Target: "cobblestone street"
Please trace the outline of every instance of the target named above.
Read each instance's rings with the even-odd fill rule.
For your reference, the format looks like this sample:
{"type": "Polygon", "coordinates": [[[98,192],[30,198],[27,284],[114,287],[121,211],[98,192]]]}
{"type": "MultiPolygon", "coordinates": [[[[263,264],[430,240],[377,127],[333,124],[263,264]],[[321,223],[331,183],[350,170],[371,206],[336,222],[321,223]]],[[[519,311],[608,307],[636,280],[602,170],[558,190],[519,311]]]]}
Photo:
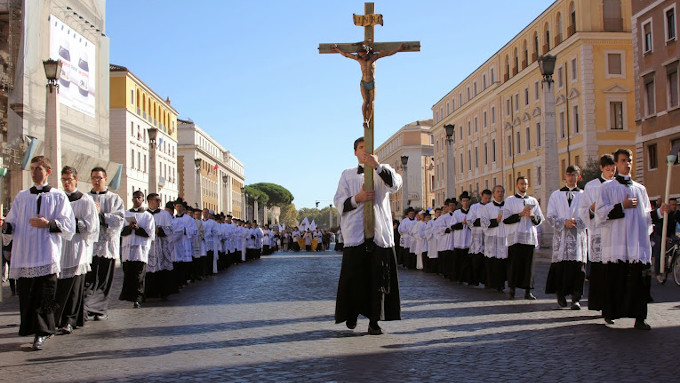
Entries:
{"type": "MultiPolygon", "coordinates": [[[[559,309],[554,298],[543,293],[549,260],[539,259],[536,266],[536,301],[508,300],[506,295],[487,290],[454,284],[437,276],[409,270],[400,270],[403,321],[381,322],[385,336],[366,336],[367,320],[363,317],[354,331],[333,322],[335,292],[340,265],[341,254],[329,251],[321,253],[281,253],[229,268],[226,272],[189,286],[166,302],[151,299],[138,311],[128,302],[113,300],[109,321],[89,322],[71,335],[51,337],[42,352],[29,351],[32,337],[18,337],[18,298],[9,296],[9,286],[3,285],[4,302],[0,303],[0,381],[25,382],[82,382],[89,381],[122,382],[226,381],[247,382],[472,382],[483,381],[558,382],[595,381],[605,382],[677,381],[680,334],[680,288],[670,280],[664,287],[653,281],[653,302],[649,307],[650,332],[632,330],[633,319],[621,319],[608,328],[596,311],[559,309]]],[[[118,268],[111,298],[117,298],[123,273],[118,268]]]]}

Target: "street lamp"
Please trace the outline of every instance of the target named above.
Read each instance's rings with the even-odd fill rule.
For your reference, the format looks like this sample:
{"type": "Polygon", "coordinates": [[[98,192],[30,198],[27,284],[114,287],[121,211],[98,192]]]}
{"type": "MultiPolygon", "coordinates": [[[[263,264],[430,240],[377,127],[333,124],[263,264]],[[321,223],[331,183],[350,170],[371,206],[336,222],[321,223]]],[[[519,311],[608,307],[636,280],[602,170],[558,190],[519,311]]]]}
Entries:
{"type": "Polygon", "coordinates": [[[60,169],[57,171],[53,171],[48,178],[48,183],[56,187],[59,185],[59,172],[61,168],[61,142],[60,137],[61,133],[60,124],[59,101],[59,87],[58,83],[61,72],[62,63],[58,60],[49,59],[43,61],[44,68],[47,80],[46,88],[50,91],[46,95],[45,128],[45,154],[52,162],[53,169],[60,169]]]}
{"type": "Polygon", "coordinates": [[[446,176],[447,182],[446,193],[447,197],[455,194],[455,177],[454,156],[452,144],[453,144],[455,133],[455,125],[451,124],[444,125],[446,136],[447,145],[446,160],[446,176]]]}
{"type": "Polygon", "coordinates": [[[158,192],[162,187],[163,182],[160,182],[159,178],[157,175],[156,159],[157,159],[156,151],[156,147],[158,128],[148,128],[149,144],[149,190],[152,192],[158,192]]]}
{"type": "Polygon", "coordinates": [[[408,187],[407,170],[408,156],[404,155],[401,156],[401,161],[403,172],[402,195],[402,213],[407,208],[408,202],[408,187]]]}
{"type": "Polygon", "coordinates": [[[540,72],[543,76],[545,81],[553,82],[552,77],[554,73],[554,69],[556,60],[556,56],[548,54],[549,55],[543,55],[538,58],[538,64],[540,72]]]}
{"type": "MultiPolygon", "coordinates": [[[[558,146],[556,126],[556,113],[555,98],[553,88],[553,78],[556,56],[550,55],[543,55],[538,58],[539,69],[543,78],[542,82],[543,92],[543,104],[541,116],[544,141],[544,149],[541,161],[540,175],[543,181],[539,195],[541,201],[548,201],[551,192],[560,188],[560,173],[558,155],[558,146]]],[[[553,234],[551,226],[546,226],[542,231],[543,239],[551,239],[553,234]]]]}
{"type": "Polygon", "coordinates": [[[224,188],[223,195],[223,209],[220,209],[220,211],[228,211],[232,210],[229,202],[232,198],[231,191],[228,187],[228,176],[223,174],[222,179],[224,188]]]}
{"type": "Polygon", "coordinates": [[[195,158],[194,163],[195,163],[196,177],[196,187],[197,197],[198,201],[197,202],[199,207],[201,208],[203,207],[202,200],[202,183],[200,171],[201,167],[202,160],[199,158],[195,158]]]}

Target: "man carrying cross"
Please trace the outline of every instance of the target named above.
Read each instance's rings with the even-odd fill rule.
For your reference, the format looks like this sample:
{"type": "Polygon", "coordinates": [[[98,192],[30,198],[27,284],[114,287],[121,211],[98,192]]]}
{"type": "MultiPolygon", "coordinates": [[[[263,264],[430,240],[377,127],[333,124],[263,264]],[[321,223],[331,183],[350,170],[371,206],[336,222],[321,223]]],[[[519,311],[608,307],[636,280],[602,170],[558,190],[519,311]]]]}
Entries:
{"type": "Polygon", "coordinates": [[[360,88],[363,99],[362,111],[364,118],[364,124],[367,126],[372,116],[372,107],[375,96],[375,81],[374,76],[375,72],[376,62],[379,58],[390,56],[406,49],[406,44],[402,43],[398,49],[376,53],[371,45],[362,45],[362,50],[357,53],[347,53],[339,49],[337,44],[330,45],[332,50],[348,58],[355,60],[361,65],[362,77],[360,84],[360,88]]]}

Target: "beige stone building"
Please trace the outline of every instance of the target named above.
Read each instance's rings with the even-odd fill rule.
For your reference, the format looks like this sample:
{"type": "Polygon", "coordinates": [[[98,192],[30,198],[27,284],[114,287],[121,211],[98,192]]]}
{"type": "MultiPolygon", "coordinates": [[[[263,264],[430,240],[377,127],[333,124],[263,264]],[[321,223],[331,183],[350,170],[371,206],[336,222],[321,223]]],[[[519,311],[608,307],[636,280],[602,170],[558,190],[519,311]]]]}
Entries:
{"type": "Polygon", "coordinates": [[[403,178],[404,170],[401,160],[402,156],[408,156],[406,175],[402,189],[398,192],[390,195],[391,206],[393,214],[398,218],[403,216],[404,209],[409,206],[424,209],[434,207],[435,202],[433,190],[434,170],[432,137],[431,133],[432,119],[414,121],[404,126],[374,150],[381,163],[386,163],[393,167],[403,178]],[[407,189],[407,207],[403,204],[403,190],[407,189]]]}
{"type": "MultiPolygon", "coordinates": [[[[651,200],[663,199],[667,170],[666,157],[674,147],[675,155],[680,147],[680,84],[678,75],[680,68],[680,45],[678,41],[678,30],[677,13],[680,8],[680,0],[663,0],[645,1],[633,0],[633,17],[632,25],[634,48],[633,54],[634,60],[636,97],[635,120],[639,133],[636,142],[635,162],[638,181],[645,185],[651,200]]],[[[680,197],[680,167],[677,160],[672,170],[672,181],[670,192],[671,197],[680,197]]]]}
{"type": "Polygon", "coordinates": [[[227,214],[231,214],[237,218],[244,218],[242,188],[245,184],[244,166],[231,152],[225,149],[214,139],[191,120],[178,119],[178,143],[179,195],[192,206],[206,208],[227,214]]]}
{"type": "Polygon", "coordinates": [[[435,191],[437,204],[442,204],[445,198],[457,196],[464,190],[476,193],[500,183],[506,187],[506,194],[514,193],[515,178],[521,175],[529,177],[529,193],[537,196],[544,206],[552,190],[543,190],[542,184],[546,174],[563,173],[569,164],[584,165],[587,160],[620,147],[634,148],[637,129],[634,122],[634,84],[630,2],[615,0],[557,0],[433,106],[434,128],[435,191]],[[557,59],[554,72],[555,110],[545,110],[538,58],[547,54],[555,55],[557,59]],[[546,115],[555,115],[558,144],[558,158],[547,161],[547,169],[542,165],[543,159],[546,115]],[[455,126],[452,164],[446,161],[446,135],[444,127],[447,123],[455,126]],[[455,190],[446,190],[447,166],[454,166],[455,190]]]}

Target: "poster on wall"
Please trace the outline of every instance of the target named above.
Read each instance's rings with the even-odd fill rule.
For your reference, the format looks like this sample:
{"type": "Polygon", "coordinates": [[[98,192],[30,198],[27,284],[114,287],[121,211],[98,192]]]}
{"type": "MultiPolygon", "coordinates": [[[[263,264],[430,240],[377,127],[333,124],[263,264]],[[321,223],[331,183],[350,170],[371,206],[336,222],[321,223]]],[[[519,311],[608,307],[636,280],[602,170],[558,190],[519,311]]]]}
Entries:
{"type": "Polygon", "coordinates": [[[95,72],[96,66],[95,45],[87,39],[53,15],[50,15],[50,58],[63,61],[59,84],[60,103],[73,109],[93,117],[95,116],[95,72]]]}

